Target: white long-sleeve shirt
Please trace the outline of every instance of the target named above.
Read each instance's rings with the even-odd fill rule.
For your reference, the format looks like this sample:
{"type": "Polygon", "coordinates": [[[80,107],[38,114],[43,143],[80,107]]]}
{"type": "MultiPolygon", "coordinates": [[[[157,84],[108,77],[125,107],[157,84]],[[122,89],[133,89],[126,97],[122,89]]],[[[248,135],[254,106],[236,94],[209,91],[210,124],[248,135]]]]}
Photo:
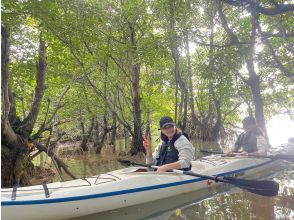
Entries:
{"type": "Polygon", "coordinates": [[[257,140],[257,149],[258,149],[256,153],[256,154],[261,155],[267,155],[268,148],[268,144],[266,140],[263,136],[256,136],[257,140]]]}

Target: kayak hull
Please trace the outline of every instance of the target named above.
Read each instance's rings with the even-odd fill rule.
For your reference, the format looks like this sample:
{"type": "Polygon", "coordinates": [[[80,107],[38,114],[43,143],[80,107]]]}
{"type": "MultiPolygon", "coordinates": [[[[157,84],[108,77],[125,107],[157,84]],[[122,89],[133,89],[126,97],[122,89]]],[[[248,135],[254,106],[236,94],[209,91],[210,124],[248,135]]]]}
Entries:
{"type": "MultiPolygon", "coordinates": [[[[64,219],[87,215],[145,203],[207,188],[219,183],[213,183],[204,178],[195,177],[169,172],[162,173],[150,172],[146,169],[141,167],[131,167],[84,179],[49,184],[44,188],[48,188],[47,193],[42,185],[26,187],[22,187],[15,189],[2,189],[1,195],[2,217],[4,220],[27,219],[64,219]]],[[[222,158],[218,156],[203,158],[197,161],[193,161],[192,171],[207,175],[230,176],[241,178],[253,176],[255,178],[259,176],[263,176],[270,172],[277,162],[266,158],[222,158]]]]}
{"type": "Polygon", "coordinates": [[[31,205],[8,206],[2,207],[2,215],[3,219],[64,219],[81,216],[87,215],[120,208],[126,207],[142,203],[146,203],[154,200],[154,198],[159,199],[166,198],[177,195],[187,192],[194,191],[200,189],[198,185],[191,183],[189,184],[185,184],[181,186],[175,186],[167,188],[159,189],[151,189],[149,190],[122,194],[105,197],[100,197],[96,198],[54,203],[37,204],[31,205]],[[30,213],[29,217],[24,217],[25,213],[30,213]],[[159,193],[162,196],[158,196],[159,193]]]}

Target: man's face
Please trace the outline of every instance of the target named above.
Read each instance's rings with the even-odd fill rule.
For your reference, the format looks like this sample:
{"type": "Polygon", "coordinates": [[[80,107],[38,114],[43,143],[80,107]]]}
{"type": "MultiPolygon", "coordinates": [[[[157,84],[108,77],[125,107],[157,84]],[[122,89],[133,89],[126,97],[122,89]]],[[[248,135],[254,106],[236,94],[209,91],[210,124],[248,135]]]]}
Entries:
{"type": "Polygon", "coordinates": [[[246,124],[248,125],[244,124],[246,125],[243,124],[243,128],[245,131],[246,132],[247,132],[251,130],[256,126],[252,124],[246,124]]]}
{"type": "Polygon", "coordinates": [[[168,125],[164,127],[162,129],[161,127],[161,132],[170,139],[172,138],[176,131],[176,127],[173,125],[168,125]]]}

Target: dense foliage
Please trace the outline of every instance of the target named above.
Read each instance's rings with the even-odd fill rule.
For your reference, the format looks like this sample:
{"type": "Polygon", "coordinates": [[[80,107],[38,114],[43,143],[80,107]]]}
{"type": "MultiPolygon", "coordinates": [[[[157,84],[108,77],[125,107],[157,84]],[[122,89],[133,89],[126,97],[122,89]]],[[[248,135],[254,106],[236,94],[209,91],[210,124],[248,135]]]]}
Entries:
{"type": "MultiPolygon", "coordinates": [[[[45,91],[33,130],[27,133],[25,139],[30,142],[40,138],[44,140],[53,134],[61,138],[78,138],[83,139],[84,146],[90,139],[94,140],[98,154],[108,132],[114,132],[115,137],[129,135],[133,137],[132,155],[144,150],[142,146],[142,134],[157,132],[159,118],[164,115],[172,115],[179,125],[193,137],[204,140],[217,140],[221,135],[227,136],[244,115],[250,114],[255,116],[260,126],[265,128],[265,122],[275,113],[286,113],[293,117],[294,96],[293,35],[293,5],[283,3],[287,1],[261,1],[257,3],[253,1],[246,1],[196,0],[143,0],[95,1],[89,0],[79,1],[7,0],[2,2],[2,25],[8,30],[10,42],[9,79],[8,84],[15,98],[16,115],[21,124],[31,111],[36,90],[36,64],[40,55],[38,54],[39,38],[45,42],[47,59],[45,91]]],[[[9,140],[1,143],[9,146],[9,140]]]]}

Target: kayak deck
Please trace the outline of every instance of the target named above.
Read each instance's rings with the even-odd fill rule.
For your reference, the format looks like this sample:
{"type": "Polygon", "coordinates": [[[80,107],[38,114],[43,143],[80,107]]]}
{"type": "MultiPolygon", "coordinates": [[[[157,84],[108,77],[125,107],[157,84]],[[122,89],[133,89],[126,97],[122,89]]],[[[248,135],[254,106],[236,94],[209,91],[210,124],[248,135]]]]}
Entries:
{"type": "MultiPolygon", "coordinates": [[[[120,170],[112,171],[107,173],[94,176],[83,179],[71,180],[72,181],[50,183],[45,185],[40,185],[25,187],[16,187],[1,190],[2,201],[25,200],[29,198],[31,200],[43,198],[43,197],[48,198],[45,193],[46,189],[49,191],[49,196],[52,198],[59,197],[61,192],[71,191],[75,195],[77,195],[73,191],[86,193],[87,189],[96,188],[106,185],[112,186],[117,184],[120,182],[125,182],[128,180],[142,178],[149,176],[147,185],[150,185],[151,183],[156,184],[158,177],[164,179],[157,182],[161,185],[164,182],[176,181],[175,177],[182,176],[181,180],[195,178],[190,176],[184,176],[180,174],[172,172],[155,172],[149,168],[143,167],[129,167],[120,170]],[[152,177],[156,177],[155,181],[151,181],[152,177]],[[12,194],[16,194],[14,200],[12,194]]],[[[228,174],[236,172],[236,169],[232,169],[232,161],[237,160],[230,157],[226,158],[217,156],[212,157],[206,157],[196,161],[192,161],[192,171],[202,174],[211,175],[223,175],[222,173],[228,174]]],[[[253,159],[240,160],[239,157],[238,162],[240,167],[247,167],[251,164],[256,161],[260,162],[262,160],[265,162],[271,159],[253,159]]],[[[121,186],[119,186],[123,188],[130,188],[121,186]]]]}
{"type": "MultiPolygon", "coordinates": [[[[204,189],[211,187],[206,178],[189,176],[172,172],[155,172],[147,168],[146,167],[130,167],[82,179],[46,184],[46,188],[42,185],[4,189],[2,189],[2,195],[1,202],[3,219],[63,219],[86,215],[148,202],[204,189]],[[42,213],[35,212],[42,207],[42,213]]],[[[210,156],[192,162],[192,171],[206,175],[229,176],[247,176],[262,172],[271,167],[273,163],[272,159],[244,158],[235,159],[216,156],[210,156]]]]}

